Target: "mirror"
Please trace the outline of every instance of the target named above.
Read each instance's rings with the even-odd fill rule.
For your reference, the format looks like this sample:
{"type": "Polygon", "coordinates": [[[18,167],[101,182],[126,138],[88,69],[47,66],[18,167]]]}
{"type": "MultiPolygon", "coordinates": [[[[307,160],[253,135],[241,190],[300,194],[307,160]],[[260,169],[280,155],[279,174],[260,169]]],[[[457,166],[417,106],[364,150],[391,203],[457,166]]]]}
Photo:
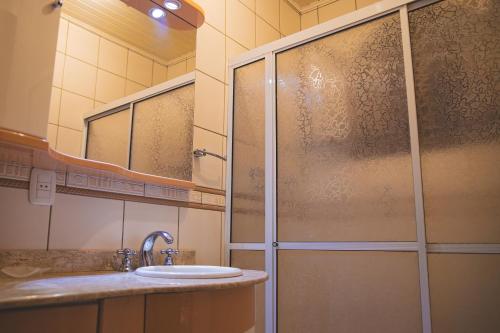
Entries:
{"type": "MultiPolygon", "coordinates": [[[[48,140],[53,149],[66,154],[110,163],[144,173],[191,181],[194,99],[194,74],[187,74],[194,70],[197,20],[191,16],[177,16],[175,10],[168,11],[159,2],[148,0],[65,0],[61,10],[48,128],[48,140]]],[[[189,1],[171,1],[181,5],[180,10],[185,10],[189,1]]]]}

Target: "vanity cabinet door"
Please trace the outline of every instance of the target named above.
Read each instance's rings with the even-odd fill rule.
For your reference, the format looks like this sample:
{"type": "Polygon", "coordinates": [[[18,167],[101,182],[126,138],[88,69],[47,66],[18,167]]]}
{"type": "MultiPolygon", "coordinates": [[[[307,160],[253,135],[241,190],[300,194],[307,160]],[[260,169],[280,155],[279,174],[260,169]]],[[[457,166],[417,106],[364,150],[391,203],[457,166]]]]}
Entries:
{"type": "Polygon", "coordinates": [[[0,329],[3,332],[16,333],[30,333],[34,332],[49,333],[95,333],[97,328],[98,304],[85,304],[83,305],[70,305],[49,307],[11,310],[0,311],[0,329]]]}
{"type": "Polygon", "coordinates": [[[179,293],[151,294],[146,296],[146,316],[145,333],[167,333],[171,332],[180,333],[241,333],[253,331],[255,323],[255,314],[254,310],[255,300],[255,291],[254,286],[247,287],[233,288],[221,290],[179,293]]]}
{"type": "Polygon", "coordinates": [[[133,333],[140,333],[144,332],[144,317],[145,295],[138,295],[136,296],[109,298],[102,300],[100,304],[99,317],[99,333],[118,333],[122,332],[133,333]]]}

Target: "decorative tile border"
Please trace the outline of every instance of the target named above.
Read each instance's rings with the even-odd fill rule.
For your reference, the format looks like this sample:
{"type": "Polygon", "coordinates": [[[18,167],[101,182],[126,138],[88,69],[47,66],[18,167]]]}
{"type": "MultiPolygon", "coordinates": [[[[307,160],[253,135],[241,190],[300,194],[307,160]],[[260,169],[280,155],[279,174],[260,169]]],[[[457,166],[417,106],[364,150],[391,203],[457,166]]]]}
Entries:
{"type": "Polygon", "coordinates": [[[31,166],[20,165],[15,163],[11,163],[0,161],[0,177],[4,178],[20,180],[29,180],[31,172],[31,166]]]}
{"type": "Polygon", "coordinates": [[[225,206],[225,197],[221,195],[219,195],[208,193],[202,193],[201,198],[202,196],[202,204],[214,205],[219,206],[225,206]]]}

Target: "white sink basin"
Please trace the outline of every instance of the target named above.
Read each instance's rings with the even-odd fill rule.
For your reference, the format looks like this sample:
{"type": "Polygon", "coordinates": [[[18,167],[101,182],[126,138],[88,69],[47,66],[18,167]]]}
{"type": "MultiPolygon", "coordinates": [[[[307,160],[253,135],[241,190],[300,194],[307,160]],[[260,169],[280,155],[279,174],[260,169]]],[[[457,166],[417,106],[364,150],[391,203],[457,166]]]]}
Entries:
{"type": "Polygon", "coordinates": [[[201,279],[224,278],[239,276],[243,274],[241,269],[232,267],[210,266],[186,265],[175,265],[171,266],[147,266],[138,268],[135,272],[138,275],[146,277],[164,278],[173,279],[201,279]]]}

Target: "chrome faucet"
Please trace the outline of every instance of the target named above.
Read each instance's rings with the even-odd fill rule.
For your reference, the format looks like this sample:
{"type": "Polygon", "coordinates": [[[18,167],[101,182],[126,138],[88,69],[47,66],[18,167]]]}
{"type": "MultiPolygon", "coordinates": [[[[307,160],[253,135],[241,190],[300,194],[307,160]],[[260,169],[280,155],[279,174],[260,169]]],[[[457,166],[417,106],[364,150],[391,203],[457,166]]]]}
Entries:
{"type": "Polygon", "coordinates": [[[168,231],[154,231],[147,236],[142,243],[140,250],[140,266],[150,266],[154,265],[153,251],[154,243],[159,235],[167,244],[171,244],[175,241],[173,237],[168,231]]]}

